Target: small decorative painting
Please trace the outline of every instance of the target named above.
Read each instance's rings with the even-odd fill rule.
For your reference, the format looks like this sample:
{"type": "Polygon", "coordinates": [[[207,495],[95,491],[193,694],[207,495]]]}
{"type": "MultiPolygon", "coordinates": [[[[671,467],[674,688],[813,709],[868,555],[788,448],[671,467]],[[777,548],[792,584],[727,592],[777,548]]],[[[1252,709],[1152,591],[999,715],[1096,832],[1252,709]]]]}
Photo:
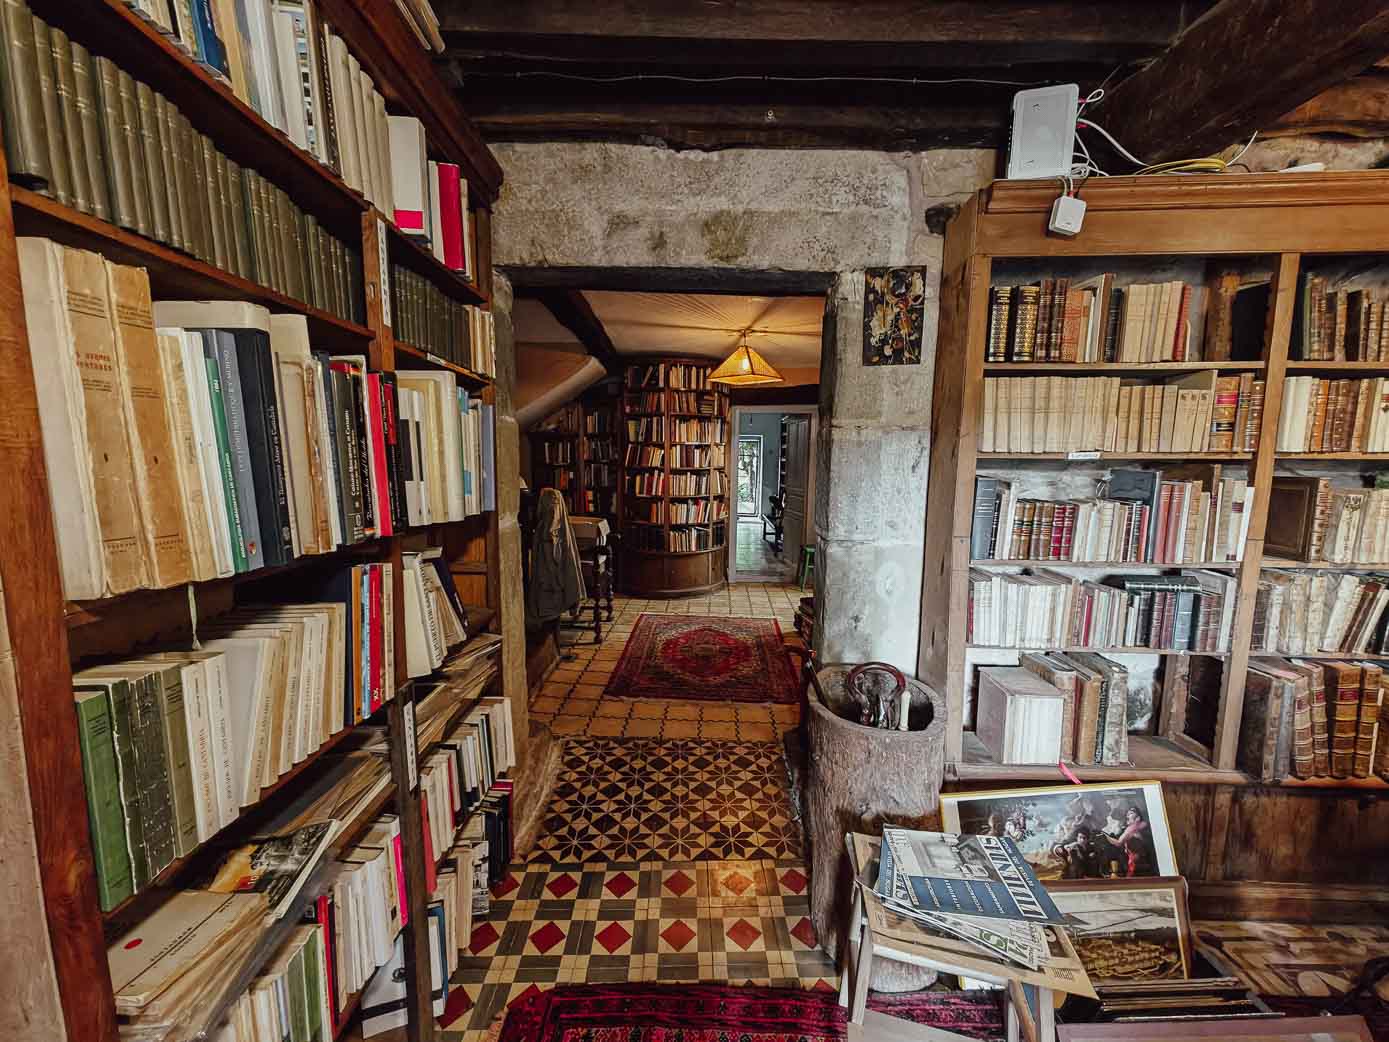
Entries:
{"type": "Polygon", "coordinates": [[[924,327],[925,268],[874,268],[866,270],[865,279],[863,350],[865,366],[920,364],[924,327]]]}

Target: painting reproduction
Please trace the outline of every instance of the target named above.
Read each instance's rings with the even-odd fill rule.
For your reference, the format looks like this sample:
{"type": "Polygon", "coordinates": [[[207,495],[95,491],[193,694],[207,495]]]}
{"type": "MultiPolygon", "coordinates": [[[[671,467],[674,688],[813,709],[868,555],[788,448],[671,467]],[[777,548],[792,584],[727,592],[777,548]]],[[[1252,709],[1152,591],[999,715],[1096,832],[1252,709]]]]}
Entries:
{"type": "Polygon", "coordinates": [[[1040,880],[1077,879],[1142,878],[1179,875],[1159,782],[1120,783],[942,794],[941,809],[944,831],[1012,838],[1040,880]]]}
{"type": "Polygon", "coordinates": [[[865,281],[863,345],[864,364],[869,366],[921,364],[924,322],[925,268],[908,268],[875,268],[866,270],[865,281]]]}
{"type": "Polygon", "coordinates": [[[1047,885],[1048,892],[1065,917],[1065,926],[1093,982],[1140,982],[1186,980],[1190,976],[1191,958],[1184,880],[1177,877],[1146,880],[1057,881],[1047,885]]]}

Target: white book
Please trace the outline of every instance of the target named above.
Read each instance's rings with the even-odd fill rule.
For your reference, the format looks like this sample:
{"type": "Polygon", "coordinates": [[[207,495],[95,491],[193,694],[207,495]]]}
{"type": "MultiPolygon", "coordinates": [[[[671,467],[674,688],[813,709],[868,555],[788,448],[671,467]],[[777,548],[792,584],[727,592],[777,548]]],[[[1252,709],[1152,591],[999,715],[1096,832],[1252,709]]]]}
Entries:
{"type": "Polygon", "coordinates": [[[431,251],[436,260],[442,264],[444,260],[443,238],[440,232],[441,224],[441,195],[437,162],[430,161],[427,165],[427,184],[430,210],[429,217],[431,233],[430,244],[431,251]]]}
{"type": "Polygon", "coordinates": [[[392,166],[390,132],[384,97],[379,90],[372,89],[371,96],[373,107],[373,115],[372,126],[378,158],[380,183],[378,193],[378,207],[387,213],[393,207],[394,191],[394,180],[392,166]]]}
{"type": "Polygon", "coordinates": [[[179,335],[183,354],[183,369],[200,459],[200,472],[203,485],[206,521],[210,528],[217,577],[226,577],[234,574],[234,563],[227,509],[226,489],[223,479],[220,454],[214,430],[211,396],[203,347],[204,341],[201,333],[174,327],[158,330],[179,335]]]}
{"type": "Polygon", "coordinates": [[[285,116],[284,131],[300,149],[311,150],[308,131],[311,115],[308,110],[304,90],[304,77],[301,70],[299,50],[299,30],[294,13],[280,4],[271,12],[276,64],[275,72],[278,78],[285,116]]]}
{"type": "Polygon", "coordinates": [[[281,78],[277,36],[273,27],[269,0],[236,0],[239,12],[244,11],[246,44],[250,52],[251,72],[255,78],[261,102],[261,116],[280,130],[288,132],[284,91],[281,78]]]}
{"type": "Polygon", "coordinates": [[[390,115],[388,119],[389,147],[392,190],[392,202],[395,224],[406,234],[426,241],[432,239],[431,202],[428,185],[429,169],[426,134],[422,123],[414,117],[390,115]]]}
{"type": "Polygon", "coordinates": [[[268,755],[269,713],[269,693],[274,648],[270,639],[252,638],[218,638],[202,642],[204,650],[222,652],[226,666],[228,718],[233,770],[235,774],[238,808],[248,806],[258,801],[268,755]]]}

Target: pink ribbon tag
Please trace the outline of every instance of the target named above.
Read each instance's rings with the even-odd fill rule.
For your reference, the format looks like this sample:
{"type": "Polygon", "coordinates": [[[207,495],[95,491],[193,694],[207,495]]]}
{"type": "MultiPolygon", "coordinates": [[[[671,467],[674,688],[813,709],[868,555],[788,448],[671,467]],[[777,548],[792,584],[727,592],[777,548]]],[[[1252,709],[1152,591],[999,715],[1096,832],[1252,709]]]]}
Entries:
{"type": "Polygon", "coordinates": [[[1079,785],[1084,784],[1064,762],[1058,761],[1058,768],[1065,778],[1073,784],[1079,785]]]}

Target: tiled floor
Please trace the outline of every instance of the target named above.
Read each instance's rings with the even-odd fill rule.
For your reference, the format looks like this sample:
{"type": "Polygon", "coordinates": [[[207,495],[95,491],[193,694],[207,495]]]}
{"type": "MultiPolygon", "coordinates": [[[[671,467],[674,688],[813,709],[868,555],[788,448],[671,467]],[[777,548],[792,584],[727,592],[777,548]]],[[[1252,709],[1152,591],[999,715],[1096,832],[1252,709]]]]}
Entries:
{"type": "Polygon", "coordinates": [[[562,662],[530,701],[531,720],[544,724],[557,736],[633,737],[679,739],[696,738],[758,742],[771,741],[798,724],[798,707],[766,704],[724,704],[693,700],[604,698],[604,691],[639,614],[646,612],[777,619],[784,633],[794,632],[794,613],[801,597],[810,593],[792,585],[740,583],[701,597],[673,600],[651,600],[617,597],[612,629],[606,629],[604,645],[573,647],[574,661],[562,662]]]}
{"type": "Polygon", "coordinates": [[[797,706],[604,697],[603,692],[637,616],[645,612],[776,618],[788,632],[802,591],[788,585],[741,584],[705,597],[676,601],[617,600],[613,632],[602,647],[574,648],[576,659],[556,670],[531,702],[531,716],[565,739],[563,769],[535,847],[497,888],[486,920],[478,924],[454,982],[467,996],[449,1003],[458,1016],[442,1036],[452,1042],[480,1042],[494,1036],[506,1008],[523,995],[561,983],[644,981],[695,981],[836,988],[837,972],[817,944],[808,916],[808,871],[801,857],[801,833],[791,811],[779,735],[797,724],[797,706]]]}
{"type": "Polygon", "coordinates": [[[792,549],[784,548],[780,556],[774,554],[772,546],[763,536],[763,526],[760,520],[740,520],[736,527],[736,545],[734,549],[736,570],[741,575],[756,577],[776,577],[789,581],[794,579],[796,567],[792,549]]]}

